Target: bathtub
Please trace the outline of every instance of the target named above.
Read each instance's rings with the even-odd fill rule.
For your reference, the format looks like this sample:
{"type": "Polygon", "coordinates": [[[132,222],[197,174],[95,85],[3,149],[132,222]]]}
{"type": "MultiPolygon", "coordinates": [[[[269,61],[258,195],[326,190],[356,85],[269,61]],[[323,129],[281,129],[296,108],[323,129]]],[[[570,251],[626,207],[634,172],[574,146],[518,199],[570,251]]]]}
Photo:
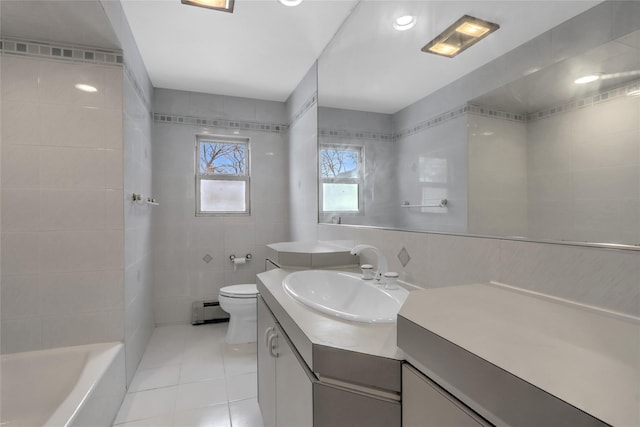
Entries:
{"type": "Polygon", "coordinates": [[[1,427],[26,426],[44,426],[48,427],[73,426],[111,426],[125,393],[125,368],[123,343],[102,343],[96,344],[11,354],[1,356],[0,375],[0,423],[1,427]]]}

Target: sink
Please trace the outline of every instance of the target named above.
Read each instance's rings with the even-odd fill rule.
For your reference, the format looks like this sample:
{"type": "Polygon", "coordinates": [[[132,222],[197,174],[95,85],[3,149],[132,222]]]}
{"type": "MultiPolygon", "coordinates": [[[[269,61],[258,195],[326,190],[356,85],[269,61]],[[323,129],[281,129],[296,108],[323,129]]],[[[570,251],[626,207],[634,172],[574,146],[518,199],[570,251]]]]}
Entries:
{"type": "Polygon", "coordinates": [[[395,323],[398,313],[408,294],[407,289],[385,290],[382,285],[377,285],[371,280],[362,280],[360,274],[322,270],[308,270],[291,273],[283,281],[283,286],[286,292],[295,299],[305,305],[320,312],[346,320],[357,322],[372,323],[395,323]]]}

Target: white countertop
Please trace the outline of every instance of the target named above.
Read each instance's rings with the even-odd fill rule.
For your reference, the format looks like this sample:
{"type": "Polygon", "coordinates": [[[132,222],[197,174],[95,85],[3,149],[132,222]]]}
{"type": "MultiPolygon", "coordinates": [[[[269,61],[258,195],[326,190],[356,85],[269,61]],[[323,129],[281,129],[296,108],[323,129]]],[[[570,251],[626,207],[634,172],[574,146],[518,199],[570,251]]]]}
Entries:
{"type": "Polygon", "coordinates": [[[591,308],[497,284],[474,284],[426,290],[411,293],[400,312],[403,317],[593,416],[614,426],[640,426],[640,320],[591,308]]]}
{"type": "Polygon", "coordinates": [[[311,309],[298,302],[286,293],[282,285],[283,279],[290,273],[297,270],[281,269],[275,269],[257,275],[264,285],[276,300],[313,344],[337,348],[371,355],[399,360],[404,360],[402,352],[396,347],[396,324],[374,324],[345,321],[331,316],[326,315],[311,309]]]}

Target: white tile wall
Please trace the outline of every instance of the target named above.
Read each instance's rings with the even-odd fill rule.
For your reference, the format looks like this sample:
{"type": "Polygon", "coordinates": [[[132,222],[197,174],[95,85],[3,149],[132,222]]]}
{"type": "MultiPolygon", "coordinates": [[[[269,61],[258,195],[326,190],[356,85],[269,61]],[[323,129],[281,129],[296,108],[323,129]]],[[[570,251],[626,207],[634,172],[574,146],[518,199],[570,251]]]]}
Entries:
{"type": "Polygon", "coordinates": [[[142,194],[146,197],[155,197],[152,186],[151,114],[135,89],[133,82],[128,74],[124,80],[124,164],[120,176],[124,185],[124,194],[117,195],[118,203],[113,205],[120,208],[120,218],[124,225],[125,232],[124,251],[124,270],[125,284],[124,288],[125,306],[125,348],[127,383],[131,381],[154,327],[152,299],[152,287],[151,220],[154,208],[147,205],[140,205],[133,202],[132,193],[142,194]]]}
{"type": "MultiPolygon", "coordinates": [[[[195,217],[195,179],[194,174],[195,138],[198,133],[225,135],[236,135],[232,129],[210,128],[155,122],[153,126],[153,183],[154,195],[160,203],[153,216],[153,295],[155,320],[158,324],[190,321],[192,301],[217,299],[219,288],[228,285],[242,283],[255,283],[255,275],[264,269],[265,243],[288,240],[288,190],[286,178],[286,134],[281,133],[238,130],[239,135],[250,138],[251,162],[251,216],[195,217]],[[234,271],[228,255],[244,256],[249,253],[253,255],[253,260],[234,271]],[[202,259],[208,254],[213,258],[208,264],[202,259]]],[[[154,110],[173,114],[239,120],[271,121],[277,123],[286,123],[284,103],[280,103],[158,89],[154,103],[154,110]]]]}
{"type": "Polygon", "coordinates": [[[640,98],[636,97],[618,99],[528,123],[527,128],[528,211],[529,225],[527,236],[540,239],[556,239],[634,244],[640,243],[640,98]]]}
{"type": "Polygon", "coordinates": [[[526,126],[524,122],[518,122],[468,114],[469,160],[469,232],[473,234],[501,236],[527,236],[527,151],[526,126]]]}
{"type": "Polygon", "coordinates": [[[290,126],[288,138],[288,156],[289,220],[289,238],[294,241],[306,241],[317,240],[318,206],[318,189],[317,185],[318,167],[317,135],[318,125],[318,115],[317,102],[295,121],[294,119],[308,100],[312,98],[317,91],[317,65],[314,64],[290,96],[286,103],[287,115],[290,126]]]}
{"type": "Polygon", "coordinates": [[[124,237],[121,204],[110,204],[115,198],[122,199],[122,68],[3,55],[2,60],[2,253],[2,353],[105,341],[122,340],[124,336],[123,265],[124,237]],[[81,93],[74,87],[75,83],[89,83],[99,88],[95,94],[81,93]]]}
{"type": "MultiPolygon", "coordinates": [[[[438,231],[466,232],[468,211],[468,154],[467,117],[464,115],[415,134],[403,136],[396,141],[396,171],[404,171],[398,174],[396,204],[396,224],[402,229],[427,229],[438,231]],[[421,182],[419,158],[430,159],[438,159],[446,162],[446,173],[441,182],[421,182]],[[407,200],[411,204],[423,204],[423,191],[432,192],[436,203],[440,199],[445,198],[449,201],[447,208],[425,212],[418,208],[400,208],[401,204],[407,200]]],[[[434,202],[429,195],[428,205],[434,202]]]]}
{"type": "MultiPolygon", "coordinates": [[[[347,240],[354,244],[371,244],[380,248],[389,261],[389,269],[399,271],[401,279],[425,288],[457,285],[467,283],[481,283],[494,280],[515,286],[618,312],[640,317],[640,251],[621,250],[471,237],[330,225],[319,225],[319,235],[322,240],[347,240]],[[402,247],[406,248],[411,258],[406,267],[402,267],[396,256],[402,247]]],[[[374,262],[365,253],[362,262],[374,262]]]]}

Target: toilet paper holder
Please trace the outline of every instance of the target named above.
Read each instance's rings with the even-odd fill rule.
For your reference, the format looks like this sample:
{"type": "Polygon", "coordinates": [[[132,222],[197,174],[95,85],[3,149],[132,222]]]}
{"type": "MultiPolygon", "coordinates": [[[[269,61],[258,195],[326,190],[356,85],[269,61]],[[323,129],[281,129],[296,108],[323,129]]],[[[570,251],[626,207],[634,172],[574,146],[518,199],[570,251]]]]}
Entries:
{"type": "MultiPolygon", "coordinates": [[[[249,261],[252,259],[252,255],[251,253],[247,253],[244,258],[247,260],[245,261],[249,261]]],[[[232,254],[229,257],[230,260],[233,264],[236,258],[237,258],[236,255],[232,254]]]]}

